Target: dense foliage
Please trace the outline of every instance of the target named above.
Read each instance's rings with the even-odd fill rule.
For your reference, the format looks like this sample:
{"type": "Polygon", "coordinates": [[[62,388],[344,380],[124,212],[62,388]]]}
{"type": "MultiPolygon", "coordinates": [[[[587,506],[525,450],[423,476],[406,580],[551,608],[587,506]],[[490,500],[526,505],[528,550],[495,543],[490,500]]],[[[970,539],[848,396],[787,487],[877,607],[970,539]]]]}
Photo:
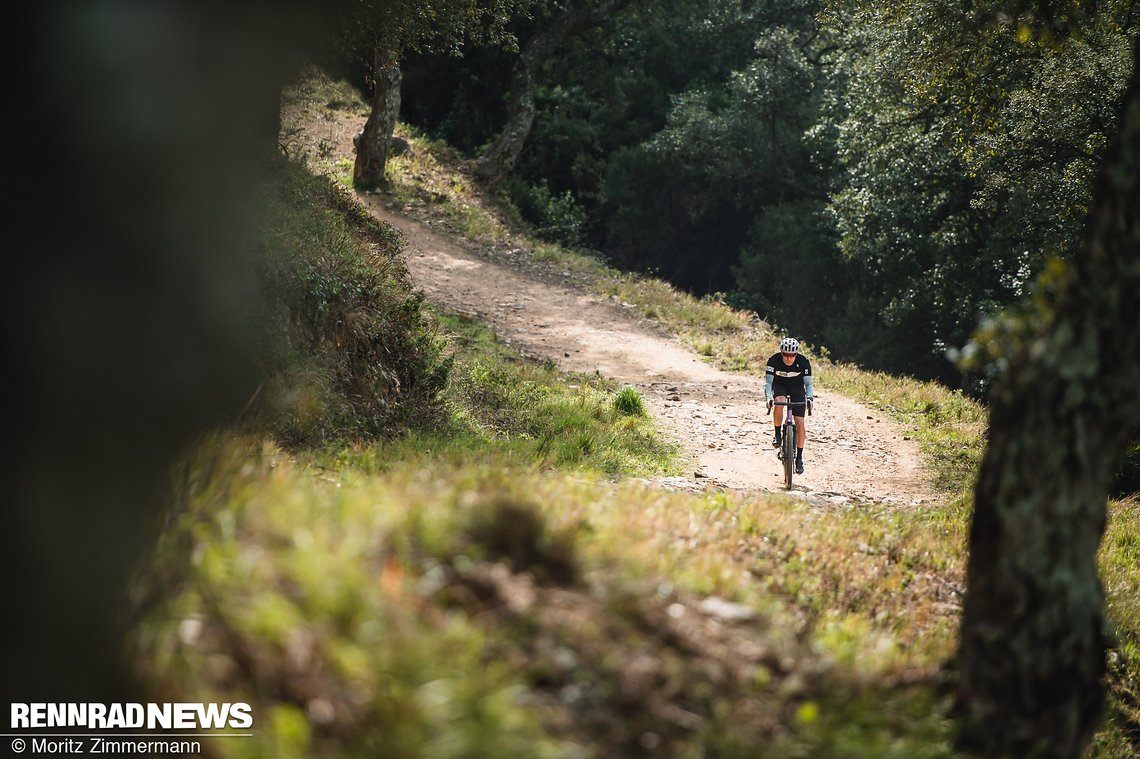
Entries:
{"type": "MultiPolygon", "coordinates": [[[[654,272],[695,293],[719,293],[836,355],[875,367],[958,383],[964,379],[945,355],[966,343],[980,318],[1020,300],[1050,257],[1069,258],[1080,235],[1096,162],[1116,123],[1117,103],[1130,71],[1130,52],[1137,26],[1130,3],[1101,3],[1095,13],[1070,16],[1065,36],[979,3],[968,13],[946,0],[922,0],[895,6],[849,0],[819,1],[666,0],[631,4],[608,22],[573,38],[539,70],[535,125],[505,190],[533,223],[555,240],[597,248],[624,268],[654,272]]],[[[473,51],[460,61],[424,56],[407,61],[405,118],[476,156],[501,127],[512,56],[505,51],[473,51]]],[[[520,41],[539,30],[549,14],[540,3],[531,19],[515,22],[520,41]]]]}

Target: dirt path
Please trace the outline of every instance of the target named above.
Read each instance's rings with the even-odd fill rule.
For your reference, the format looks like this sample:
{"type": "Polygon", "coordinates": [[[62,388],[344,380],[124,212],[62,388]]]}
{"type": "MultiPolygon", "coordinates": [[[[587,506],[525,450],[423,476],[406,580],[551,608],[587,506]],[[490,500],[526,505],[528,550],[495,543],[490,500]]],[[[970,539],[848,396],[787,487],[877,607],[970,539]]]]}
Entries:
{"type": "MultiPolygon", "coordinates": [[[[699,464],[694,475],[733,489],[782,490],[782,472],[770,442],[772,428],[762,404],[763,379],[716,369],[676,341],[665,337],[617,303],[567,287],[551,285],[511,267],[476,256],[457,245],[451,237],[385,208],[374,195],[364,201],[373,214],[403,231],[408,241],[406,256],[411,275],[430,301],[452,312],[469,315],[489,324],[501,338],[528,355],[555,361],[563,370],[594,372],[640,389],[653,413],[699,464]]],[[[842,395],[819,390],[815,412],[808,420],[809,438],[805,451],[806,472],[797,478],[797,491],[840,502],[850,499],[912,504],[932,497],[918,459],[918,448],[889,420],[842,395]]]]}
{"type": "MultiPolygon", "coordinates": [[[[770,444],[773,429],[762,405],[762,378],[718,370],[631,310],[568,285],[549,284],[520,268],[483,258],[463,248],[453,236],[388,209],[377,195],[361,196],[371,213],[399,228],[407,237],[406,259],[414,279],[430,301],[451,312],[477,317],[520,351],[540,359],[549,358],[568,371],[594,372],[640,389],[653,413],[696,462],[695,471],[664,484],[698,489],[710,484],[745,490],[782,490],[782,469],[770,444]]],[[[804,474],[797,477],[796,492],[820,502],[876,501],[910,506],[934,498],[927,474],[920,465],[918,446],[891,420],[846,397],[819,389],[814,416],[809,418],[804,474]]],[[[334,158],[352,158],[352,138],[364,120],[348,112],[299,103],[285,109],[286,122],[300,128],[301,143],[332,148],[334,158]]]]}

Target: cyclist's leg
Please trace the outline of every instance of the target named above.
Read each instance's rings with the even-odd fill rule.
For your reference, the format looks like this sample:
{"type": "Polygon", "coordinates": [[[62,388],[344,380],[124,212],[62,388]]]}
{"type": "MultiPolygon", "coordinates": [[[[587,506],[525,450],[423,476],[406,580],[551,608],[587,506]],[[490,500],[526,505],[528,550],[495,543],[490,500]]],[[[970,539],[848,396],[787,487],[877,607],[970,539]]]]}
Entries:
{"type": "MultiPolygon", "coordinates": [[[[803,451],[806,440],[806,426],[805,422],[806,410],[806,405],[798,405],[791,407],[796,427],[796,449],[797,473],[802,473],[803,465],[802,461],[803,451]]],[[[788,395],[792,402],[802,404],[805,400],[805,394],[802,392],[795,392],[788,395]]]]}
{"type": "MultiPolygon", "coordinates": [[[[786,407],[778,405],[774,405],[773,410],[774,436],[772,442],[773,446],[779,447],[782,437],[782,427],[784,411],[786,407]]],[[[775,396],[774,400],[779,403],[786,402],[785,396],[775,396]]]]}

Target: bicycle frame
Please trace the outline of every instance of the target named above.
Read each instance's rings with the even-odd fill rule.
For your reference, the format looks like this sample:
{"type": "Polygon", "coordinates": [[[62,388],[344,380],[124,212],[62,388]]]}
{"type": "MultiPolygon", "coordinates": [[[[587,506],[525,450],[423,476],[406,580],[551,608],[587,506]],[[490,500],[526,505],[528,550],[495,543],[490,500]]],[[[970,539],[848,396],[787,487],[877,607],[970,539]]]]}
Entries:
{"type": "MultiPolygon", "coordinates": [[[[781,406],[787,407],[782,424],[782,441],[780,449],[777,454],[779,459],[783,460],[785,479],[785,489],[792,490],[796,454],[797,428],[791,407],[798,407],[807,406],[807,400],[801,402],[783,401],[772,401],[772,407],[781,406]]],[[[811,412],[810,406],[808,412],[809,416],[811,412]]],[[[767,413],[772,414],[772,408],[767,413]]]]}

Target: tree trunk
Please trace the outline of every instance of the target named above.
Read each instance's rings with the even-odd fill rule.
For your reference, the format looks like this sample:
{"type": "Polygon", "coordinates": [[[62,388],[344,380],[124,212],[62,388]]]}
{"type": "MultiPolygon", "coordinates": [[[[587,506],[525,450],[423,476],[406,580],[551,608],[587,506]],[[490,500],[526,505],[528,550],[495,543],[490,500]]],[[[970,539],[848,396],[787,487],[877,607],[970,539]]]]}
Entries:
{"type": "Polygon", "coordinates": [[[991,756],[1079,757],[1095,729],[1103,702],[1106,645],[1102,590],[1097,571],[1097,552],[1106,517],[1106,499],[1115,467],[1140,419],[1140,184],[1140,96],[1137,61],[1124,101],[1118,138],[1105,157],[1082,245],[1071,265],[1051,320],[1019,349],[992,394],[990,439],[976,485],[976,509],[971,530],[966,595],[957,660],[963,748],[991,756]]]}
{"type": "Polygon", "coordinates": [[[383,47],[377,49],[373,69],[374,89],[371,112],[362,130],[354,139],[356,154],[353,175],[354,188],[359,191],[371,190],[387,184],[385,168],[400,107],[400,88],[402,77],[397,51],[383,47]]]}
{"type": "Polygon", "coordinates": [[[474,170],[477,177],[492,184],[497,183],[513,169],[521,153],[534,122],[536,107],[534,99],[535,76],[540,66],[558,50],[569,36],[601,24],[610,18],[631,0],[612,0],[595,7],[571,2],[547,27],[538,31],[527,41],[513,69],[511,83],[507,98],[507,121],[501,133],[485,154],[476,161],[474,170]]]}

